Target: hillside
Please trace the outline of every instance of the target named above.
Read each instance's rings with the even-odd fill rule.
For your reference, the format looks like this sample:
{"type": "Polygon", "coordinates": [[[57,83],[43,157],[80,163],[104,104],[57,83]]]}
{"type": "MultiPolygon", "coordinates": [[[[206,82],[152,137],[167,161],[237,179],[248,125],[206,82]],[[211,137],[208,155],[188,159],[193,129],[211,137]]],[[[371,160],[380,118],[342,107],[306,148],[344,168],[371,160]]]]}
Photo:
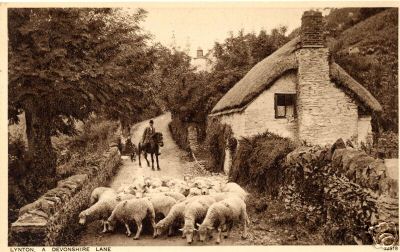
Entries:
{"type": "Polygon", "coordinates": [[[379,124],[386,130],[390,130],[397,131],[398,123],[398,21],[398,12],[396,8],[388,9],[362,21],[340,33],[335,39],[330,39],[329,43],[334,59],[338,63],[352,76],[367,88],[379,101],[382,105],[384,110],[379,124]]]}

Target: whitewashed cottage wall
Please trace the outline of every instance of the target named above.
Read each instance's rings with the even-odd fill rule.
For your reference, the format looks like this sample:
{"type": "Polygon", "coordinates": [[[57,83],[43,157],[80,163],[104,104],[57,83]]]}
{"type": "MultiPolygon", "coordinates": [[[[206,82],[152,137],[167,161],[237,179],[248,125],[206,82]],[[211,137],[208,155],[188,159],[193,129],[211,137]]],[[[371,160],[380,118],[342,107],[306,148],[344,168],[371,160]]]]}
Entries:
{"type": "MultiPolygon", "coordinates": [[[[369,137],[372,137],[371,117],[372,116],[363,116],[358,118],[358,142],[360,143],[362,142],[367,143],[369,137]]],[[[372,140],[371,138],[370,140],[372,140]]]]}
{"type": "Polygon", "coordinates": [[[245,122],[244,113],[242,112],[238,112],[234,113],[224,114],[219,116],[220,119],[220,123],[225,124],[227,124],[231,126],[233,132],[233,136],[238,139],[241,137],[245,136],[245,122]]]}
{"type": "Polygon", "coordinates": [[[263,92],[257,98],[251,102],[245,110],[245,130],[244,135],[249,136],[255,135],[261,133],[263,133],[268,130],[283,137],[289,137],[293,139],[297,138],[297,125],[296,120],[290,121],[285,118],[275,118],[274,97],[275,93],[279,93],[296,94],[296,73],[294,72],[289,72],[283,75],[273,83],[271,87],[263,92]]]}

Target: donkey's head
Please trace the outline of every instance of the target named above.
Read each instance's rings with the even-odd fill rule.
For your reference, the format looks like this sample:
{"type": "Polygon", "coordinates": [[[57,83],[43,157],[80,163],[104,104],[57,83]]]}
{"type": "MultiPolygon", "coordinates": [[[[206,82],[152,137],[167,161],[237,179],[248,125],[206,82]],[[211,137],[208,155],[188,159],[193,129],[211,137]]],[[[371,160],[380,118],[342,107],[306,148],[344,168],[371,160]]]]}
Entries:
{"type": "Polygon", "coordinates": [[[154,132],[153,139],[155,142],[156,143],[160,146],[162,147],[164,145],[163,140],[163,136],[161,132],[156,132],[155,134],[154,132]]]}

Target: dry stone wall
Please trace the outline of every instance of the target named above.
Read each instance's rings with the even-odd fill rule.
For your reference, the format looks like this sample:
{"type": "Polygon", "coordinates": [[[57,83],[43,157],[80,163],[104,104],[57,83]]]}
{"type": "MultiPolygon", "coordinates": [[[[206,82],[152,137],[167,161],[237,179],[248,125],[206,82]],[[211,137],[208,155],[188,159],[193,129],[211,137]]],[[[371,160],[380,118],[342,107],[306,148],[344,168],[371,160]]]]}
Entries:
{"type": "Polygon", "coordinates": [[[340,141],[331,147],[300,147],[287,156],[284,164],[285,182],[280,191],[280,195],[284,200],[288,209],[294,210],[304,213],[306,225],[317,227],[324,227],[326,243],[331,244],[355,244],[359,243],[368,244],[372,243],[372,238],[369,234],[368,229],[375,224],[382,222],[394,222],[398,227],[398,188],[390,185],[394,183],[388,176],[383,160],[375,159],[360,151],[345,147],[344,142],[340,141]]]}
{"type": "Polygon", "coordinates": [[[112,144],[107,152],[100,157],[101,161],[99,166],[93,166],[81,171],[81,174],[74,175],[58,182],[57,187],[52,189],[47,192],[36,201],[21,208],[19,214],[19,218],[11,225],[11,240],[10,245],[41,246],[47,246],[68,245],[75,235],[78,230],[82,228],[78,223],[78,214],[87,207],[91,191],[97,187],[106,185],[108,180],[113,176],[120,163],[120,153],[116,144],[112,144]]]}

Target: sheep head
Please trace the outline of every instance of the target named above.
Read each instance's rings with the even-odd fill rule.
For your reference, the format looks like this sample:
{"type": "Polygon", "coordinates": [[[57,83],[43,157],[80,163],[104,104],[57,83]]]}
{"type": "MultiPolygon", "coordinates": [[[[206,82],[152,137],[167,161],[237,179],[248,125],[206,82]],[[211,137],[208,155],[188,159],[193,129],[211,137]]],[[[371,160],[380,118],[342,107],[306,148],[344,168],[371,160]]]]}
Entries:
{"type": "Polygon", "coordinates": [[[186,240],[188,244],[191,244],[193,241],[194,232],[198,230],[193,227],[185,227],[180,229],[179,230],[183,232],[183,234],[186,238],[186,240]]]}
{"type": "Polygon", "coordinates": [[[79,224],[84,225],[85,225],[86,221],[86,218],[87,216],[85,211],[82,211],[79,215],[79,224]]]}
{"type": "Polygon", "coordinates": [[[162,233],[167,227],[167,226],[163,221],[159,221],[156,225],[155,227],[156,231],[156,235],[158,236],[162,234],[162,233]]]}
{"type": "Polygon", "coordinates": [[[205,241],[207,236],[213,229],[213,227],[208,225],[202,224],[201,225],[197,223],[199,236],[199,240],[202,242],[204,242],[205,241]]]}

